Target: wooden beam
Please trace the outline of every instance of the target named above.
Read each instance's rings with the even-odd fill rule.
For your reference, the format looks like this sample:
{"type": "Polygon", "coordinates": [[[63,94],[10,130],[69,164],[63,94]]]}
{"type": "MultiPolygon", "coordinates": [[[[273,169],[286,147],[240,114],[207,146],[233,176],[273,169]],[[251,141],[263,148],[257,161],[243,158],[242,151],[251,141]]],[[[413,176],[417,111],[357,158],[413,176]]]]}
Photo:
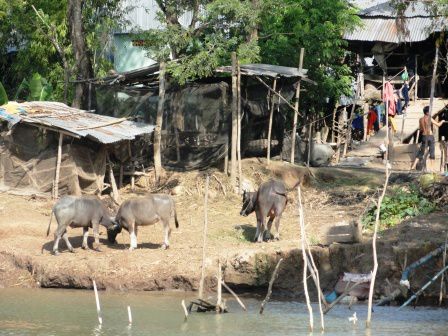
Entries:
{"type": "MultiPolygon", "coordinates": [[[[271,92],[279,97],[279,99],[283,100],[291,109],[295,110],[295,106],[289,103],[289,101],[285,98],[278,92],[277,92],[270,87],[267,83],[262,80],[259,76],[255,76],[256,79],[261,83],[271,92]]],[[[299,112],[297,113],[300,115],[301,115],[299,112]]]]}
{"type": "Polygon", "coordinates": [[[100,128],[116,124],[120,123],[127,120],[127,118],[120,118],[116,120],[114,120],[96,125],[84,127],[77,127],[76,130],[80,131],[84,130],[88,130],[93,129],[100,128]]]}
{"type": "MultiPolygon", "coordinates": [[[[268,166],[270,164],[271,148],[271,136],[273,119],[274,105],[274,95],[270,95],[270,105],[271,103],[270,109],[269,120],[268,131],[267,158],[267,162],[268,166]]],[[[273,84],[273,91],[277,90],[276,89],[277,82],[277,78],[275,78],[273,84]]]]}
{"type": "Polygon", "coordinates": [[[54,186],[53,199],[58,199],[58,189],[60,173],[61,160],[62,156],[62,149],[63,139],[63,135],[64,134],[60,133],[59,134],[58,148],[57,155],[56,171],[55,173],[54,186]]]}
{"type": "MultiPolygon", "coordinates": [[[[298,113],[299,108],[300,88],[301,84],[301,80],[300,77],[297,86],[295,96],[294,114],[293,125],[292,134],[291,149],[291,153],[290,162],[294,164],[295,154],[295,144],[296,140],[297,122],[299,111],[298,113]]],[[[303,68],[304,48],[301,48],[300,54],[299,65],[299,72],[301,72],[303,68]]]]}

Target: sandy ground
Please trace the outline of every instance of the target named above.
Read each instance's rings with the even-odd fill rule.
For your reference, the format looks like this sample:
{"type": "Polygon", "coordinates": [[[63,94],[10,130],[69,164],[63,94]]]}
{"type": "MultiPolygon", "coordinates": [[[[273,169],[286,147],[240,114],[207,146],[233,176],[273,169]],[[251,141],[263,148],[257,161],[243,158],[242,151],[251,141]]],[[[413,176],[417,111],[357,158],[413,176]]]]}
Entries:
{"type": "MultiPolygon", "coordinates": [[[[15,196],[4,193],[0,194],[0,286],[29,286],[91,288],[91,280],[96,279],[100,288],[153,290],[176,289],[197,289],[202,253],[202,235],[204,219],[204,172],[172,173],[160,192],[167,192],[180,184],[182,195],[173,196],[176,202],[180,227],[176,230],[172,222],[171,248],[167,250],[162,250],[163,233],[161,224],[140,228],[138,239],[138,250],[129,252],[129,235],[125,231],[117,236],[118,245],[107,244],[105,228],[101,228],[101,252],[81,249],[82,229],[69,229],[69,238],[76,251],[72,254],[65,248],[65,244],[61,239],[59,256],[51,255],[53,236],[45,237],[53,200],[30,196],[15,196]]],[[[305,213],[310,242],[314,245],[325,244],[332,227],[337,223],[356,219],[364,212],[369,201],[383,181],[383,175],[376,170],[323,168],[313,170],[314,178],[308,178],[306,169],[275,162],[267,169],[262,161],[253,159],[243,161],[245,183],[255,186],[272,176],[282,178],[290,188],[302,180],[303,186],[305,213]]],[[[290,251],[299,247],[300,234],[295,203],[296,190],[289,191],[289,203],[283,216],[280,227],[281,240],[256,244],[252,242],[255,231],[255,215],[240,217],[241,198],[229,191],[227,178],[219,171],[209,171],[213,175],[210,181],[210,196],[208,213],[207,256],[208,271],[216,269],[216,258],[231,259],[238,255],[255,252],[276,253],[280,251],[290,251]]],[[[429,229],[422,228],[418,236],[409,234],[406,229],[397,229],[386,237],[398,241],[402,235],[407,235],[410,241],[424,238],[430,241],[435,233],[430,229],[433,222],[440,223],[439,232],[446,232],[445,214],[437,214],[429,222],[429,229]]],[[[123,198],[135,197],[153,187],[146,181],[141,181],[135,193],[126,188],[122,190],[123,198]]],[[[51,233],[57,227],[53,218],[51,233]]],[[[89,244],[94,240],[90,236],[89,244]]]]}

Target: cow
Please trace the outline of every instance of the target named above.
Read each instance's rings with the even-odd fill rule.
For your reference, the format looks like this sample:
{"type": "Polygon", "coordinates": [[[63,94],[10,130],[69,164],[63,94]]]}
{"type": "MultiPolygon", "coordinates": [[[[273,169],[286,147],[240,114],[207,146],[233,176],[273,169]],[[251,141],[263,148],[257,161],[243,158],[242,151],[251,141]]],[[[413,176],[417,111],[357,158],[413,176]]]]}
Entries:
{"type": "Polygon", "coordinates": [[[122,228],[128,231],[130,236],[130,252],[137,247],[137,232],[139,226],[145,226],[154,224],[161,220],[164,227],[164,242],[162,246],[163,250],[169,248],[169,239],[171,231],[170,224],[170,218],[174,213],[175,227],[179,227],[175,205],[174,201],[171,196],[163,194],[150,194],[143,197],[129,199],[122,203],[118,211],[115,219],[116,223],[114,229],[111,233],[111,238],[114,239],[117,234],[121,232],[122,228]]]}
{"type": "Polygon", "coordinates": [[[254,241],[261,243],[263,241],[265,230],[266,232],[266,239],[270,239],[270,232],[274,218],[275,220],[276,232],[273,239],[279,240],[279,231],[280,219],[287,203],[287,192],[284,183],[278,180],[272,179],[261,184],[257,192],[248,192],[244,191],[243,196],[243,205],[239,215],[246,216],[255,211],[257,220],[257,227],[254,241]],[[269,217],[266,231],[265,221],[265,217],[269,217]]]}
{"type": "Polygon", "coordinates": [[[59,255],[58,247],[61,236],[63,238],[70,252],[75,252],[68,239],[67,232],[67,227],[75,228],[79,227],[83,227],[83,236],[82,249],[88,249],[87,239],[89,227],[93,228],[95,242],[94,249],[100,252],[99,245],[99,224],[105,226],[108,230],[108,234],[109,242],[115,243],[115,236],[111,239],[110,232],[114,227],[114,218],[110,216],[109,212],[103,204],[98,198],[91,196],[63,196],[53,207],[47,231],[47,238],[50,231],[52,216],[54,213],[58,226],[54,235],[55,239],[53,249],[53,255],[59,255]]]}

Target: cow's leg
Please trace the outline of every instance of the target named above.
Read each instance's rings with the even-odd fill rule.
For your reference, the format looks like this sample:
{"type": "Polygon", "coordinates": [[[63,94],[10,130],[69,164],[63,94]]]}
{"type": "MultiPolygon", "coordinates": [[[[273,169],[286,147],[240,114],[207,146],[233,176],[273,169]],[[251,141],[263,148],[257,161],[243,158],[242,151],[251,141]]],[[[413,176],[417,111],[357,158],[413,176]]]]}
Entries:
{"type": "Polygon", "coordinates": [[[83,227],[83,237],[82,248],[86,250],[88,249],[88,239],[89,231],[89,227],[83,227]]]}
{"type": "Polygon", "coordinates": [[[99,252],[101,252],[99,241],[99,221],[92,221],[92,227],[93,231],[94,239],[93,249],[99,252]]]}
{"type": "Polygon", "coordinates": [[[62,236],[62,237],[64,240],[66,244],[69,251],[73,253],[75,252],[73,247],[69,241],[67,231],[66,229],[65,231],[62,236]]]}
{"type": "Polygon", "coordinates": [[[66,230],[67,225],[58,225],[58,227],[54,235],[55,239],[54,241],[53,252],[54,255],[58,255],[59,253],[58,249],[59,243],[60,240],[63,234],[66,230]]]}
{"type": "Polygon", "coordinates": [[[129,250],[132,251],[132,250],[137,248],[137,229],[135,223],[136,222],[128,223],[128,224],[130,239],[130,246],[129,250]]]}
{"type": "Polygon", "coordinates": [[[275,219],[275,224],[276,232],[274,236],[275,241],[276,240],[280,240],[279,227],[280,223],[281,215],[278,215],[275,219]]]}
{"type": "Polygon", "coordinates": [[[261,217],[259,223],[260,229],[259,227],[259,232],[257,240],[258,243],[262,243],[263,242],[263,238],[265,229],[265,221],[264,217],[261,217]]]}
{"type": "Polygon", "coordinates": [[[257,214],[257,220],[256,231],[254,239],[254,242],[257,242],[260,230],[260,219],[257,214]]]}
{"type": "Polygon", "coordinates": [[[169,238],[171,233],[171,229],[169,223],[169,219],[167,220],[163,220],[164,232],[164,242],[162,246],[163,249],[168,249],[169,247],[169,238]]]}
{"type": "Polygon", "coordinates": [[[269,218],[267,225],[266,235],[265,236],[267,240],[270,240],[271,238],[271,229],[273,221],[275,217],[274,215],[271,215],[269,218]]]}

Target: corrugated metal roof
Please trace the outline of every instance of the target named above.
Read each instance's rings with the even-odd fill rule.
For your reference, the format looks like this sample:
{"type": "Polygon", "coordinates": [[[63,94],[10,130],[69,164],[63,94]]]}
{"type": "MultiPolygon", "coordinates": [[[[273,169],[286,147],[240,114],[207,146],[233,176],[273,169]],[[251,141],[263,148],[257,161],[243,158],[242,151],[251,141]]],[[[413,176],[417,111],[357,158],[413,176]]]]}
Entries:
{"type": "Polygon", "coordinates": [[[41,126],[56,130],[63,131],[75,137],[85,137],[104,144],[110,144],[125,140],[133,140],[136,136],[146,134],[151,134],[155,127],[151,125],[91,113],[78,109],[69,107],[64,104],[56,102],[28,102],[24,103],[10,103],[6,105],[0,106],[0,119],[8,121],[12,125],[21,122],[37,126],[41,126]]]}
{"type": "MultiPolygon", "coordinates": [[[[390,1],[388,1],[381,3],[373,4],[370,6],[362,9],[359,13],[360,16],[377,17],[397,17],[397,10],[390,1]]],[[[418,1],[410,1],[407,5],[407,7],[402,16],[406,18],[421,17],[430,17],[435,16],[435,13],[431,13],[431,9],[424,2],[418,1]]]]}
{"type": "MultiPolygon", "coordinates": [[[[298,68],[266,64],[245,64],[240,66],[241,72],[242,75],[257,76],[282,77],[300,77],[306,81],[313,82],[307,78],[307,69],[304,69],[300,72],[298,68]]],[[[231,73],[232,69],[231,66],[222,66],[218,68],[217,67],[216,72],[231,73]]]]}
{"type": "Polygon", "coordinates": [[[391,43],[417,42],[426,40],[432,32],[439,31],[443,25],[444,18],[424,18],[416,17],[406,19],[405,22],[407,34],[399,33],[396,20],[395,18],[386,19],[384,18],[366,18],[362,20],[362,26],[356,29],[352,32],[348,32],[344,34],[344,39],[358,41],[386,42],[391,43]]]}
{"type": "Polygon", "coordinates": [[[388,1],[389,0],[350,0],[351,5],[360,9],[364,9],[375,6],[388,1]]]}

